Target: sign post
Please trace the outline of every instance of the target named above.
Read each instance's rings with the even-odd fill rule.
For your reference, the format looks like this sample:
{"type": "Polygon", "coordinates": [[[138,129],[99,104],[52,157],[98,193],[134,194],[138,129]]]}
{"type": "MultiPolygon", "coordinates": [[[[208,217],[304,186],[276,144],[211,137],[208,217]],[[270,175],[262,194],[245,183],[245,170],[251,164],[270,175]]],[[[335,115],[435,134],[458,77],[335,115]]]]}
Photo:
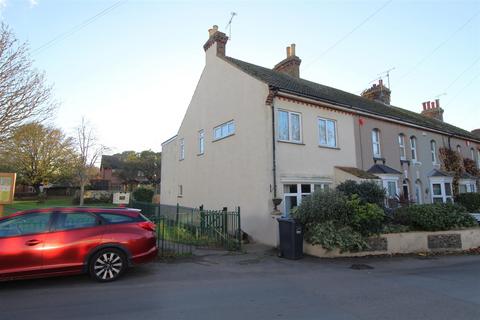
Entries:
{"type": "Polygon", "coordinates": [[[0,171],[0,216],[3,216],[4,212],[4,205],[13,203],[15,187],[16,178],[16,174],[14,173],[1,173],[0,171]]]}

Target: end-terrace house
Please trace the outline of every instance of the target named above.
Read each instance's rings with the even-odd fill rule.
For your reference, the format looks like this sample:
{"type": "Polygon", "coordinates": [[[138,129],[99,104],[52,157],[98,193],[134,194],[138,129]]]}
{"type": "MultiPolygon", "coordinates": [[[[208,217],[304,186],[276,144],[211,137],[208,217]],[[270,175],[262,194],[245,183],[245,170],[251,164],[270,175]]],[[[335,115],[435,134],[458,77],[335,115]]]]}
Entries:
{"type": "MultiPolygon", "coordinates": [[[[331,188],[347,179],[361,180],[374,179],[383,184],[392,198],[408,191],[408,197],[417,202],[447,201],[451,199],[451,176],[440,170],[437,151],[440,146],[460,146],[462,154],[480,160],[480,136],[434,119],[441,106],[431,104],[420,114],[390,106],[390,91],[381,82],[359,96],[299,78],[301,59],[296,56],[295,44],[287,48],[287,57],[271,69],[262,67],[226,56],[227,36],[215,26],[209,30],[209,38],[205,44],[206,64],[177,135],[162,143],[162,170],[161,203],[195,207],[203,204],[206,208],[241,207],[243,231],[256,241],[272,245],[277,245],[276,212],[286,214],[306,196],[319,189],[331,188]]],[[[473,177],[465,177],[471,191],[475,182],[473,177]]]]}

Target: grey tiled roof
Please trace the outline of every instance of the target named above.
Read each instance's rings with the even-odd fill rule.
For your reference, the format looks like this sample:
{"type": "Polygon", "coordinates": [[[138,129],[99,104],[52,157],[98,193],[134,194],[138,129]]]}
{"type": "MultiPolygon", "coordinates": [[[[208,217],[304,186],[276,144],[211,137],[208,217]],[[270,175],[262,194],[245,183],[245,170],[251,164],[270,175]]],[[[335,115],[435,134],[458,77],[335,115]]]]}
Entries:
{"type": "Polygon", "coordinates": [[[428,118],[414,112],[393,106],[387,106],[382,103],[370,100],[354,94],[299,78],[296,78],[283,73],[249,63],[230,57],[225,57],[226,61],[231,63],[250,75],[282,91],[305,97],[340,105],[354,110],[361,111],[380,116],[402,121],[416,125],[444,132],[446,134],[452,134],[473,140],[480,141],[480,137],[473,134],[468,131],[438,120],[428,118]]]}
{"type": "Polygon", "coordinates": [[[388,166],[380,164],[375,164],[368,170],[366,171],[373,174],[390,174],[401,175],[402,173],[388,166]]]}
{"type": "Polygon", "coordinates": [[[348,167],[336,166],[335,168],[339,169],[352,175],[362,179],[379,179],[379,177],[378,177],[373,174],[363,170],[353,167],[348,167]]]}

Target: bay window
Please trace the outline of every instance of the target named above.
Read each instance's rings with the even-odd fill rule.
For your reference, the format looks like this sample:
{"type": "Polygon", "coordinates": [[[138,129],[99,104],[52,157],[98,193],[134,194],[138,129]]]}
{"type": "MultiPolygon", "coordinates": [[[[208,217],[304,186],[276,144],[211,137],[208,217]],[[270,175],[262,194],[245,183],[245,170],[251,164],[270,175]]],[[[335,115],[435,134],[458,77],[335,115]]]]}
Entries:
{"type": "Polygon", "coordinates": [[[453,201],[452,184],[453,178],[441,177],[437,177],[433,178],[430,178],[431,186],[431,195],[433,203],[452,203],[453,201]]]}

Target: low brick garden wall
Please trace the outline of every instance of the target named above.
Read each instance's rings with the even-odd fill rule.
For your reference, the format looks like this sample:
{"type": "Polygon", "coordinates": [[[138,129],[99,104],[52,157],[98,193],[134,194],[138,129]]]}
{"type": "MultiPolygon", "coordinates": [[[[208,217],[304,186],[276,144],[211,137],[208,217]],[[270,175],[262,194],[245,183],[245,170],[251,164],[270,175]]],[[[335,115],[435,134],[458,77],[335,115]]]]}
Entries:
{"type": "Polygon", "coordinates": [[[374,255],[384,255],[448,251],[461,251],[480,247],[480,228],[473,228],[471,229],[434,232],[413,232],[385,234],[375,237],[370,238],[368,242],[371,248],[367,251],[357,252],[348,252],[340,253],[338,249],[328,251],[319,245],[313,246],[304,241],[304,253],[312,256],[333,258],[336,257],[354,257],[374,255]]]}

